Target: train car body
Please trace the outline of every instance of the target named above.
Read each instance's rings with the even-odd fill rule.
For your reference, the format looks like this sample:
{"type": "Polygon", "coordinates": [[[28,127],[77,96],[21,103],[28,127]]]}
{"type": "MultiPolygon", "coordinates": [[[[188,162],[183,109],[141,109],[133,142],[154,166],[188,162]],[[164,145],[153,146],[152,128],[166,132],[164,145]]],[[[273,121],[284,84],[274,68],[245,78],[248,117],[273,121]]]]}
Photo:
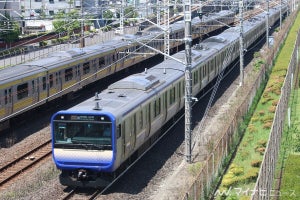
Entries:
{"type": "MultiPolygon", "coordinates": [[[[44,58],[0,70],[0,122],[7,120],[16,115],[31,109],[76,90],[80,89],[85,86],[104,77],[108,76],[154,56],[157,53],[142,45],[141,42],[161,51],[164,49],[163,34],[161,30],[149,29],[147,32],[135,35],[126,35],[122,37],[117,37],[110,41],[83,48],[76,48],[65,51],[60,51],[50,54],[44,58]],[[131,42],[126,41],[130,38],[131,42]]],[[[201,20],[196,18],[191,21],[195,29],[192,38],[197,38],[202,34],[206,34],[219,28],[225,24],[229,24],[233,23],[234,17],[234,13],[230,11],[224,11],[207,16],[201,20]],[[212,24],[216,24],[217,22],[219,26],[212,26],[208,29],[207,27],[200,31],[199,25],[212,24]]],[[[181,21],[170,25],[170,39],[178,39],[170,44],[170,50],[178,51],[177,47],[183,44],[183,40],[177,40],[184,38],[184,25],[181,21]]]]}
{"type": "MultiPolygon", "coordinates": [[[[58,169],[62,171],[60,181],[63,185],[87,187],[103,187],[110,183],[110,179],[131,157],[138,156],[145,145],[154,140],[162,126],[184,107],[185,83],[185,65],[172,59],[168,59],[145,72],[129,76],[111,85],[105,90],[91,98],[67,110],[57,112],[51,118],[51,128],[53,151],[53,159],[58,169]]],[[[206,39],[192,50],[192,87],[193,95],[197,94],[209,83],[214,79],[233,61],[239,56],[239,29],[231,28],[216,36],[206,39]]],[[[245,48],[249,47],[264,33],[265,19],[265,13],[258,15],[253,19],[244,22],[245,48]]],[[[279,10],[275,8],[270,10],[270,26],[279,18],[279,10]]],[[[186,56],[184,50],[173,55],[174,58],[184,61],[186,56]]]]}

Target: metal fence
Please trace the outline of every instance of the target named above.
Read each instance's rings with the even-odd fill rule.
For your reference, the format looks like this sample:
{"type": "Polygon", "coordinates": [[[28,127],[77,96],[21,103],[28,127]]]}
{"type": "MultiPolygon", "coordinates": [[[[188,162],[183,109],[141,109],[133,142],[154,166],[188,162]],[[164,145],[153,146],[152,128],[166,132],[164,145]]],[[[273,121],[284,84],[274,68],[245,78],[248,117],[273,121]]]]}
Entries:
{"type": "MultiPolygon", "coordinates": [[[[183,196],[181,199],[185,200],[196,199],[204,199],[208,196],[212,196],[214,194],[208,194],[209,190],[215,187],[212,184],[224,169],[223,165],[226,158],[235,147],[239,140],[240,136],[238,131],[240,123],[249,110],[250,107],[258,89],[265,78],[268,68],[272,67],[275,56],[279,51],[288,33],[283,30],[283,34],[280,32],[274,36],[275,40],[273,46],[269,49],[264,50],[268,56],[266,63],[261,69],[259,74],[251,83],[250,89],[245,93],[247,91],[242,89],[237,92],[241,98],[243,96],[248,98],[246,98],[240,102],[236,109],[230,109],[235,111],[233,114],[226,113],[226,122],[221,122],[227,126],[222,129],[223,131],[220,138],[214,146],[213,150],[208,154],[206,159],[200,172],[197,176],[187,192],[183,196]]],[[[278,154],[278,148],[275,148],[267,153],[265,164],[263,162],[261,171],[259,175],[257,186],[260,188],[267,188],[264,186],[272,186],[272,182],[267,179],[270,177],[270,170],[274,170],[276,162],[272,155],[278,154]]],[[[282,125],[285,115],[283,114],[281,118],[274,120],[273,129],[274,133],[270,135],[281,135],[282,129],[282,125]]],[[[284,30],[289,30],[295,19],[297,13],[292,13],[281,28],[284,30]]],[[[276,138],[269,143],[268,147],[275,146],[279,146],[280,138],[276,138]]],[[[286,107],[282,107],[276,112],[277,114],[285,112],[286,107]]],[[[286,105],[287,98],[284,98],[284,105],[286,105]]],[[[291,88],[283,88],[284,92],[286,90],[291,88]]],[[[258,199],[255,195],[251,198],[258,199]]],[[[291,85],[286,83],[287,85],[291,85]]]]}

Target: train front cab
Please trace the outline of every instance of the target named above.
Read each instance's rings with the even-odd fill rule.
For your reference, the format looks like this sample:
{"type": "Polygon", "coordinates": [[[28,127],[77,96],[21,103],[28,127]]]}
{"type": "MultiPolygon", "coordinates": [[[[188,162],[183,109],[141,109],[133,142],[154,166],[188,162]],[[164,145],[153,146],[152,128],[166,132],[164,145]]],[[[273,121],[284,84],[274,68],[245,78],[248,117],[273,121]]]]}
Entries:
{"type": "Polygon", "coordinates": [[[114,170],[115,154],[115,125],[114,118],[110,115],[94,113],[74,113],[66,111],[61,111],[53,115],[51,122],[52,146],[52,153],[53,159],[58,169],[62,171],[59,178],[62,185],[81,187],[104,187],[110,183],[111,177],[107,175],[114,170]]]}

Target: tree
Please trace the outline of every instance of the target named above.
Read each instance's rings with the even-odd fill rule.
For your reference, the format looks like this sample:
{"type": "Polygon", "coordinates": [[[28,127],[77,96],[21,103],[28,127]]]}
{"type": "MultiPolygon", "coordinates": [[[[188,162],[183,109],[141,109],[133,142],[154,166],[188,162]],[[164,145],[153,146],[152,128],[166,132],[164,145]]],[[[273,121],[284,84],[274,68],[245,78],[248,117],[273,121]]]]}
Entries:
{"type": "Polygon", "coordinates": [[[10,43],[15,41],[18,40],[19,36],[21,33],[20,29],[20,25],[15,21],[13,20],[8,16],[5,17],[9,20],[2,20],[0,23],[0,29],[3,29],[0,32],[0,38],[2,38],[6,43],[10,43]]]}
{"type": "MultiPolygon", "coordinates": [[[[136,18],[138,17],[138,13],[135,9],[134,7],[130,6],[131,7],[126,7],[124,11],[124,13],[125,19],[128,18],[136,18]]],[[[137,20],[125,20],[125,22],[126,23],[134,22],[137,20]]]]}
{"type": "Polygon", "coordinates": [[[61,32],[67,32],[67,35],[69,35],[75,30],[80,28],[81,27],[80,16],[77,10],[72,10],[68,13],[67,14],[62,11],[58,12],[54,17],[53,25],[56,31],[56,32],[60,33],[61,32]]]}
{"type": "Polygon", "coordinates": [[[131,7],[126,7],[124,10],[124,14],[125,18],[137,18],[138,17],[138,13],[133,6],[129,6],[131,7]]]}
{"type": "Polygon", "coordinates": [[[105,20],[105,24],[109,24],[113,21],[111,20],[106,20],[108,19],[112,19],[114,17],[114,13],[110,10],[107,10],[103,11],[102,19],[103,17],[105,20]]]}

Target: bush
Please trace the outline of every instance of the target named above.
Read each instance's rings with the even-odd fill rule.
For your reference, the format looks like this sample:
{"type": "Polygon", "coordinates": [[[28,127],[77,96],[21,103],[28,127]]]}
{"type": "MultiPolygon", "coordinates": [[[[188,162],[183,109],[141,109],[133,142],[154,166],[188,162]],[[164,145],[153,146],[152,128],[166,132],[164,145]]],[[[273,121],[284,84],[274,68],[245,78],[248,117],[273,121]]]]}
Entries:
{"type": "Polygon", "coordinates": [[[260,140],[256,143],[261,147],[266,147],[267,145],[267,140],[260,140]]]}
{"type": "Polygon", "coordinates": [[[231,169],[232,173],[236,176],[238,176],[244,173],[244,171],[243,167],[239,167],[231,169]]]}
{"type": "Polygon", "coordinates": [[[272,126],[272,122],[266,122],[265,124],[264,122],[263,129],[270,129],[272,126]]]}
{"type": "Polygon", "coordinates": [[[265,149],[265,147],[260,147],[255,150],[255,151],[259,153],[260,155],[264,155],[265,149]]]}
{"type": "Polygon", "coordinates": [[[262,162],[261,160],[255,160],[251,161],[251,166],[254,167],[258,167],[256,168],[260,167],[260,166],[262,162]]]}
{"type": "Polygon", "coordinates": [[[269,107],[268,110],[270,113],[275,113],[276,109],[276,106],[273,106],[273,105],[269,107]]]}
{"type": "Polygon", "coordinates": [[[250,133],[258,132],[257,131],[257,129],[255,125],[253,124],[249,124],[248,129],[250,133]]]}
{"type": "Polygon", "coordinates": [[[47,46],[48,42],[47,44],[47,41],[40,41],[39,44],[40,47],[44,47],[47,46]]]}
{"type": "Polygon", "coordinates": [[[265,115],[265,111],[264,110],[260,110],[259,113],[260,117],[261,116],[265,115]]]}
{"type": "Polygon", "coordinates": [[[258,176],[259,170],[259,168],[251,168],[243,177],[244,182],[246,183],[255,182],[258,176]]]}

